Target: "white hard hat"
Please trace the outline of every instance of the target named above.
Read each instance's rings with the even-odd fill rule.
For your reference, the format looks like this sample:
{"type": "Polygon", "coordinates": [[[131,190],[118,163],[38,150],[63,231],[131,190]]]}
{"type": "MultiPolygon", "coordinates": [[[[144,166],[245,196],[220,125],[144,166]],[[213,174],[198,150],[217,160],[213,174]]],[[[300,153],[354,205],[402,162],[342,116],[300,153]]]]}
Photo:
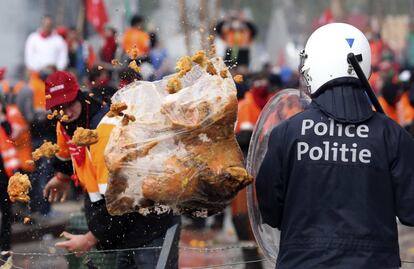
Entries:
{"type": "Polygon", "coordinates": [[[309,37],[304,50],[300,53],[301,59],[301,63],[299,69],[311,94],[315,94],[323,85],[335,79],[349,77],[358,78],[352,67],[348,62],[347,57],[349,53],[353,53],[358,60],[362,70],[368,79],[371,71],[371,52],[369,42],[362,32],[353,26],[343,23],[330,23],[319,28],[309,37]]]}

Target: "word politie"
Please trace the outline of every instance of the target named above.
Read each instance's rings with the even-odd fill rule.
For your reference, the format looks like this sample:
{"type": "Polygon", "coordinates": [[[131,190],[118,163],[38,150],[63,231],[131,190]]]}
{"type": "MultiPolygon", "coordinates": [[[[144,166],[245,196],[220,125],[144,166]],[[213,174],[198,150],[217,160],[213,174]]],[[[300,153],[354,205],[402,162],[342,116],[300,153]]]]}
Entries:
{"type": "MultiPolygon", "coordinates": [[[[310,160],[317,161],[321,160],[339,162],[349,162],[356,163],[358,162],[367,164],[370,163],[371,157],[371,151],[368,149],[360,149],[357,142],[360,139],[352,139],[351,144],[343,143],[341,144],[334,141],[322,141],[322,145],[310,145],[306,142],[298,142],[297,147],[297,157],[300,162],[307,155],[310,160]]],[[[324,122],[319,122],[315,123],[315,121],[310,119],[306,119],[302,121],[301,132],[301,136],[312,134],[322,137],[338,137],[361,138],[369,139],[369,128],[367,125],[363,124],[357,126],[354,124],[349,124],[335,123],[333,119],[329,118],[328,123],[324,122]]]]}

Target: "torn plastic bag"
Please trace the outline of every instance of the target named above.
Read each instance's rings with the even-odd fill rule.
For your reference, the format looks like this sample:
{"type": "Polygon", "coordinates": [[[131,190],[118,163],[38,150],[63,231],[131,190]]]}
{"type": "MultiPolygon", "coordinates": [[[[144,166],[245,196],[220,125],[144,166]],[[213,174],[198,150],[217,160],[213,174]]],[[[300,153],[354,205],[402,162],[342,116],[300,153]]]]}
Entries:
{"type": "Polygon", "coordinates": [[[242,153],[235,139],[234,126],[237,115],[237,102],[235,85],[221,58],[210,59],[218,73],[212,76],[202,65],[194,65],[190,71],[181,78],[182,89],[172,95],[166,90],[167,82],[170,77],[154,82],[139,81],[131,84],[116,93],[112,99],[112,103],[123,102],[129,106],[125,113],[134,116],[136,120],[125,126],[119,124],[113,129],[105,151],[105,159],[110,175],[106,197],[107,207],[110,214],[119,215],[131,212],[146,214],[153,211],[161,213],[171,209],[175,212],[199,216],[206,216],[220,212],[226,207],[240,190],[251,183],[252,179],[244,167],[242,153]]]}

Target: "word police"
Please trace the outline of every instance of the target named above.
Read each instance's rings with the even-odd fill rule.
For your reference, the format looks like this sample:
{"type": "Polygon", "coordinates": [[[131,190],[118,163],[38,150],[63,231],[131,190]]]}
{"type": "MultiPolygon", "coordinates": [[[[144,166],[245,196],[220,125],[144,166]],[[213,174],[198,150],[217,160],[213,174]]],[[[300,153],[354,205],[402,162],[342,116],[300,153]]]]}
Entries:
{"type": "MultiPolygon", "coordinates": [[[[317,161],[321,160],[339,162],[350,162],[354,163],[358,162],[367,164],[370,163],[371,155],[371,151],[368,149],[359,149],[357,142],[360,139],[353,139],[349,146],[346,142],[341,144],[339,142],[323,140],[321,145],[310,145],[306,142],[298,142],[297,147],[297,156],[298,160],[302,160],[307,155],[312,161],[317,161]]],[[[348,124],[344,125],[340,123],[335,123],[333,119],[329,118],[328,123],[322,122],[317,122],[315,125],[315,121],[310,119],[306,119],[302,121],[301,132],[302,137],[310,133],[309,132],[321,137],[330,137],[335,138],[339,137],[360,138],[368,139],[369,135],[369,128],[367,125],[363,124],[357,126],[353,124],[348,124]]]]}

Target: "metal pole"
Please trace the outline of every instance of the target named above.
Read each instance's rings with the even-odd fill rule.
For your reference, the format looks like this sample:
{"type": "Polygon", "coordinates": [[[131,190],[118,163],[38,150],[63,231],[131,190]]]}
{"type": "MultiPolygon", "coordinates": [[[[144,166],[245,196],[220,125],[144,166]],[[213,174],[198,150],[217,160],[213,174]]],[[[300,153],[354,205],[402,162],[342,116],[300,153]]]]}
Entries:
{"type": "Polygon", "coordinates": [[[179,224],[178,223],[172,226],[167,230],[163,245],[161,251],[157,264],[156,269],[165,269],[170,258],[171,254],[171,249],[173,244],[175,240],[179,235],[178,228],[179,224]]]}

